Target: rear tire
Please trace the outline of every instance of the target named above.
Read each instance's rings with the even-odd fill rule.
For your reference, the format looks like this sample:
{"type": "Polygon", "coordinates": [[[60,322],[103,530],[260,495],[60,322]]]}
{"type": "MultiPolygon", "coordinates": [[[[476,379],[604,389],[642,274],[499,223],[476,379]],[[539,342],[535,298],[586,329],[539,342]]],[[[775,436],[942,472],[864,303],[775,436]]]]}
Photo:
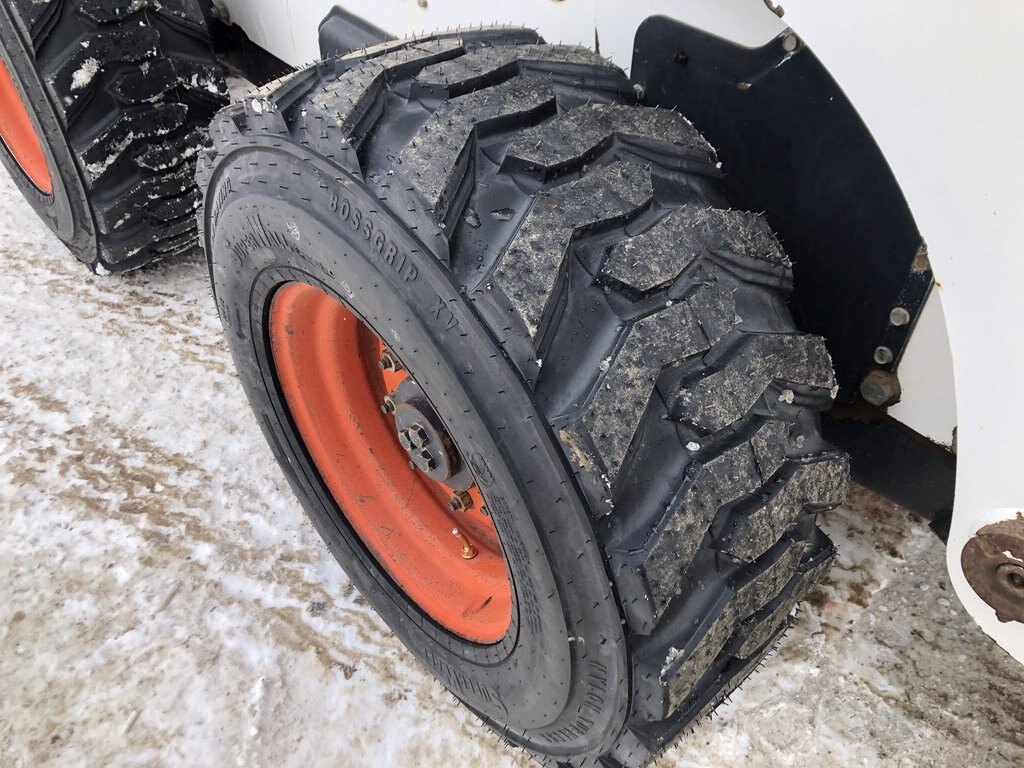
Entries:
{"type": "Polygon", "coordinates": [[[717,159],[709,144],[676,112],[642,108],[624,74],[585,48],[541,45],[528,31],[488,30],[386,45],[304,70],[220,113],[210,129],[215,148],[201,159],[199,173],[206,200],[201,220],[218,307],[248,397],[285,473],[332,551],[395,632],[450,690],[508,739],[552,764],[641,766],[745,679],[785,631],[797,601],[826,574],[834,549],[815,517],[845,498],[848,459],[821,439],[818,416],[835,394],[830,359],[820,338],[798,332],[786,307],[792,272],[780,245],[760,216],[730,210],[718,189],[717,159]],[[275,293],[290,283],[315,285],[356,314],[410,368],[471,464],[486,470],[483,490],[506,557],[514,592],[513,627],[495,644],[468,643],[431,621],[370,553],[326,484],[285,402],[267,328],[275,293]]]}
{"type": "Polygon", "coordinates": [[[78,258],[95,270],[121,271],[189,250],[195,246],[195,210],[199,201],[194,182],[195,157],[205,140],[205,128],[214,113],[227,101],[223,74],[212,53],[205,23],[196,0],[90,0],[76,3],[0,0],[0,54],[20,93],[44,153],[52,189],[34,182],[12,153],[0,142],[0,157],[34,209],[78,258]]]}

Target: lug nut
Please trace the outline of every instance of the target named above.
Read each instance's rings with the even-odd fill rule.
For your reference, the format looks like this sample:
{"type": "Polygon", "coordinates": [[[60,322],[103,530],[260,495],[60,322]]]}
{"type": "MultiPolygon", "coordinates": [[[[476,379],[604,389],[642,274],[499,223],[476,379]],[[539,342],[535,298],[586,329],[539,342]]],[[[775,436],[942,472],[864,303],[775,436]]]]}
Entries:
{"type": "Polygon", "coordinates": [[[467,491],[454,491],[449,501],[449,507],[451,511],[456,512],[464,511],[473,507],[473,500],[467,491]]]}
{"type": "Polygon", "coordinates": [[[405,431],[412,446],[416,448],[423,449],[428,448],[430,441],[430,437],[422,425],[417,423],[409,427],[405,431]]]}
{"type": "Polygon", "coordinates": [[[383,400],[381,407],[382,412],[386,414],[394,413],[396,409],[396,403],[390,395],[386,395],[383,400]]]}
{"type": "Polygon", "coordinates": [[[404,367],[394,354],[389,349],[385,349],[382,353],[379,362],[379,367],[383,370],[387,370],[393,372],[398,372],[404,370],[404,367]]]}
{"type": "Polygon", "coordinates": [[[910,313],[906,308],[897,306],[890,311],[889,319],[890,325],[900,327],[908,325],[911,319],[910,313]]]}
{"type": "Polygon", "coordinates": [[[398,437],[400,443],[405,450],[411,452],[413,448],[408,428],[399,432],[398,437]]]}
{"type": "Polygon", "coordinates": [[[461,539],[463,545],[462,550],[462,557],[466,560],[470,560],[476,557],[478,552],[464,533],[457,527],[452,529],[452,535],[460,539],[461,539]]]}
{"type": "Polygon", "coordinates": [[[437,465],[434,457],[427,449],[421,449],[418,454],[420,461],[420,466],[427,472],[435,470],[437,465]]]}

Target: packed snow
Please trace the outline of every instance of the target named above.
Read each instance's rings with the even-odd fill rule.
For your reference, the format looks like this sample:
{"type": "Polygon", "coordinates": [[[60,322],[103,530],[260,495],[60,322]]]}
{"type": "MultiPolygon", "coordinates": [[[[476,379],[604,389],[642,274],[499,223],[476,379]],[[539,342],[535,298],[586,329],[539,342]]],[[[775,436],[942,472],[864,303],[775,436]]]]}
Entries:
{"type": "Polygon", "coordinates": [[[72,75],[71,90],[79,90],[85,88],[94,78],[100,67],[98,60],[94,58],[88,58],[83,63],[72,75]]]}

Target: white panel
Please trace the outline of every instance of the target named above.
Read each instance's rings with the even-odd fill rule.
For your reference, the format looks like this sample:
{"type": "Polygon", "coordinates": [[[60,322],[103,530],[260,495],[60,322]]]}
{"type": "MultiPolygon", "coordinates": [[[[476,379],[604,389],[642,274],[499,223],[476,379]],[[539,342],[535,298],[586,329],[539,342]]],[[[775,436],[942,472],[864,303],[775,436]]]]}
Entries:
{"type": "Polygon", "coordinates": [[[1024,624],[1001,623],[966,583],[958,562],[963,545],[983,525],[1024,509],[1024,482],[1020,448],[1024,427],[1024,411],[1019,402],[1024,375],[1024,304],[1018,296],[1024,281],[1024,259],[1020,258],[1024,183],[1024,154],[1020,147],[1020,127],[1024,122],[1020,77],[1024,70],[1024,4],[983,1],[968,4],[927,0],[867,0],[839,5],[818,0],[785,0],[786,18],[823,61],[867,123],[898,179],[929,247],[951,344],[956,390],[958,460],[957,491],[946,562],[959,597],[985,630],[1018,659],[1024,662],[1024,624]]]}
{"type": "Polygon", "coordinates": [[[900,402],[888,409],[888,414],[917,432],[942,445],[950,446],[953,439],[953,431],[956,426],[956,405],[954,389],[953,365],[939,291],[932,291],[925,303],[898,369],[898,374],[903,394],[900,402]]]}
{"type": "MultiPolygon", "coordinates": [[[[397,36],[404,36],[432,30],[496,23],[513,24],[537,29],[547,41],[594,46],[596,29],[602,53],[626,69],[631,63],[633,37],[637,27],[647,17],[658,14],[673,15],[714,34],[748,45],[762,44],[781,32],[786,26],[758,0],[645,0],[629,3],[607,0],[518,0],[514,3],[485,4],[475,0],[429,0],[423,8],[414,0],[357,0],[341,3],[346,10],[397,36]]],[[[243,28],[252,40],[294,67],[319,58],[317,26],[335,4],[336,0],[217,0],[228,9],[232,20],[243,28]]]]}

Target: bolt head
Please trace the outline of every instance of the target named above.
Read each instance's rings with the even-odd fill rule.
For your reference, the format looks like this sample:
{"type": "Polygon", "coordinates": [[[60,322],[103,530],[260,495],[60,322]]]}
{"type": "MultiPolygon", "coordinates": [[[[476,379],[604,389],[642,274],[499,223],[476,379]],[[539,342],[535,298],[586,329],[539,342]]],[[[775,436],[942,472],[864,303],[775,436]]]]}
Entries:
{"type": "Polygon", "coordinates": [[[865,376],[860,385],[860,392],[865,401],[873,405],[881,407],[887,407],[898,402],[902,394],[899,380],[894,372],[880,370],[872,370],[865,376]]]}
{"type": "Polygon", "coordinates": [[[928,251],[926,247],[922,247],[915,256],[915,257],[912,263],[912,269],[917,272],[924,272],[930,270],[930,261],[928,251]]]}
{"type": "Polygon", "coordinates": [[[473,504],[472,498],[467,491],[455,491],[452,495],[449,501],[449,509],[454,512],[458,512],[472,508],[473,504]]]}
{"type": "Polygon", "coordinates": [[[900,327],[905,326],[911,321],[911,316],[908,310],[903,307],[894,307],[891,311],[889,317],[889,321],[892,326],[900,327]]]}
{"type": "Polygon", "coordinates": [[[873,358],[876,363],[880,365],[888,365],[892,363],[894,359],[893,351],[888,346],[879,346],[874,349],[873,358]]]}

